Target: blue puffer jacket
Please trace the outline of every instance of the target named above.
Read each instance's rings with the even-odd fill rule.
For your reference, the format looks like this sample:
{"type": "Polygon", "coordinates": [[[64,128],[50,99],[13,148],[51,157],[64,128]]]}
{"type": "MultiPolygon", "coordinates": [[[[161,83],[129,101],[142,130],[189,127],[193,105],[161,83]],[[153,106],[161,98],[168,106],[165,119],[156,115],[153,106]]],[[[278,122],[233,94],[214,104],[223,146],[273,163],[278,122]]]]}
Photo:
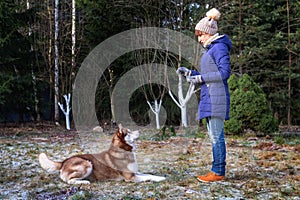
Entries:
{"type": "Polygon", "coordinates": [[[230,97],[227,80],[230,76],[231,72],[230,65],[230,56],[229,52],[232,46],[231,42],[227,35],[223,35],[218,37],[209,44],[206,48],[206,52],[202,56],[200,64],[200,72],[193,70],[191,72],[191,76],[197,75],[201,75],[202,81],[201,88],[200,101],[198,109],[199,119],[210,117],[219,117],[225,120],[229,120],[230,101],[230,97]]]}

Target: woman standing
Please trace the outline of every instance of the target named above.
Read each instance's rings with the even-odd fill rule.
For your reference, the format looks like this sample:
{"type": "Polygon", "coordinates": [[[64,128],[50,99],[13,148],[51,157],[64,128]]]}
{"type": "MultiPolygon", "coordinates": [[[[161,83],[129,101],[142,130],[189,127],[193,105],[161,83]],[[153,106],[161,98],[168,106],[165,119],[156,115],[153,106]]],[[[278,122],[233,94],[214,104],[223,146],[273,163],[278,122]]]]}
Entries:
{"type": "Polygon", "coordinates": [[[207,128],[212,145],[213,160],[212,165],[211,172],[203,176],[198,176],[197,179],[202,182],[210,182],[223,180],[225,175],[226,165],[226,145],[224,135],[224,120],[229,120],[230,96],[227,81],[231,74],[230,63],[230,56],[229,52],[232,45],[230,40],[227,35],[219,35],[218,30],[217,22],[222,14],[217,9],[213,8],[207,12],[205,17],[199,21],[195,28],[195,34],[198,38],[198,42],[202,44],[205,49],[205,53],[201,56],[200,68],[199,72],[194,70],[190,70],[184,67],[178,68],[177,73],[184,75],[188,82],[196,83],[201,85],[200,104],[199,102],[198,112],[199,120],[205,118],[207,122],[207,128]]]}

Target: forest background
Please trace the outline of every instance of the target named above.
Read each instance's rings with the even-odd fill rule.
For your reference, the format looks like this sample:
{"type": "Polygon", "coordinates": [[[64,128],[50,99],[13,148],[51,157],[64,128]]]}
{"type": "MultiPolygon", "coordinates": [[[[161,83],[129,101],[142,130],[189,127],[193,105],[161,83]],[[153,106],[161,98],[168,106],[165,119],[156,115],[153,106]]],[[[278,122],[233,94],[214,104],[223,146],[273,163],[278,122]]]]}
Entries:
{"type": "MultiPolygon", "coordinates": [[[[221,11],[222,15],[218,24],[220,33],[229,35],[233,43],[231,53],[232,73],[239,77],[243,74],[248,74],[259,86],[265,94],[273,116],[281,125],[300,125],[300,119],[300,20],[300,2],[295,0],[269,0],[195,1],[176,0],[172,1],[144,0],[99,0],[95,1],[81,0],[19,0],[15,1],[1,0],[0,8],[0,121],[5,124],[9,122],[19,122],[47,120],[64,122],[64,114],[59,110],[58,102],[64,102],[64,95],[72,92],[72,87],[78,71],[83,61],[92,49],[109,37],[127,30],[144,27],[161,27],[177,31],[196,39],[194,35],[194,28],[196,24],[205,14],[209,8],[216,7],[221,11]]],[[[114,86],[122,76],[136,65],[148,61],[148,55],[140,51],[135,51],[121,56],[111,64],[99,81],[96,96],[96,105],[97,116],[100,123],[113,119],[111,92],[114,86]]],[[[130,113],[137,123],[143,124],[147,123],[149,113],[146,99],[152,101],[156,96],[161,94],[161,86],[155,85],[151,87],[146,86],[136,91],[130,101],[130,113]]],[[[180,110],[172,100],[169,95],[165,93],[163,104],[168,113],[167,124],[180,125],[180,110]]],[[[188,67],[185,61],[178,55],[169,54],[169,52],[159,52],[158,60],[162,62],[168,59],[168,64],[175,69],[181,65],[188,67]]]]}

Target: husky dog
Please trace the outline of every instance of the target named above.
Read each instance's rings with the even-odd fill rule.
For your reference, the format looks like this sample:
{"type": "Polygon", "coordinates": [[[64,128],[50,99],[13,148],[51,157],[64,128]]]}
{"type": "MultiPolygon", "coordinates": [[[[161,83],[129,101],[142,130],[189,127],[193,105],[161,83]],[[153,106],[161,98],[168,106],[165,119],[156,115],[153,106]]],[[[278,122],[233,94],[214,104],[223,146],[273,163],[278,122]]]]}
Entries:
{"type": "Polygon", "coordinates": [[[124,180],[127,181],[139,182],[144,181],[153,181],[158,182],[167,179],[164,177],[147,174],[142,174],[138,172],[138,165],[134,151],[135,149],[135,140],[139,138],[139,131],[132,131],[123,127],[119,123],[118,130],[114,134],[111,144],[109,149],[97,154],[88,154],[76,155],[66,159],[61,162],[57,162],[50,160],[44,152],[39,155],[39,161],[42,168],[50,172],[59,171],[61,179],[69,184],[90,184],[90,181],[124,180]]]}

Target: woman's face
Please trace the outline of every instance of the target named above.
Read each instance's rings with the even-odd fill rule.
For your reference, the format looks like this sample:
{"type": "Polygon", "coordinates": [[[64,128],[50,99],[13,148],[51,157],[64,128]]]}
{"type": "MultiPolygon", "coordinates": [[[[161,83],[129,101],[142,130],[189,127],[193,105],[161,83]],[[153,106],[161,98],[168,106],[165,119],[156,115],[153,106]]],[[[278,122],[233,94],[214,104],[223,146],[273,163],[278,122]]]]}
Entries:
{"type": "Polygon", "coordinates": [[[195,30],[195,34],[198,38],[198,42],[202,43],[204,45],[207,40],[211,37],[211,35],[198,30],[195,30]]]}

